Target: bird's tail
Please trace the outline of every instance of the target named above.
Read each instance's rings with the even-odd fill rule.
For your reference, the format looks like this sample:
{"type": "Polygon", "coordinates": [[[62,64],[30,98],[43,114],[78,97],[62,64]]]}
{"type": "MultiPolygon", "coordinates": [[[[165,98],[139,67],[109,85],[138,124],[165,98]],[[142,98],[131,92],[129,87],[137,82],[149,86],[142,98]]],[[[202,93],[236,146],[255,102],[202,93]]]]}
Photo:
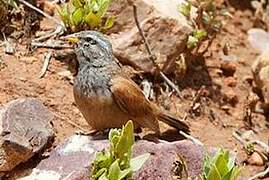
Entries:
{"type": "Polygon", "coordinates": [[[191,132],[190,131],[189,126],[182,120],[181,120],[178,118],[174,116],[169,114],[169,113],[166,112],[164,113],[159,114],[158,119],[159,120],[179,130],[181,130],[187,133],[191,132]]]}

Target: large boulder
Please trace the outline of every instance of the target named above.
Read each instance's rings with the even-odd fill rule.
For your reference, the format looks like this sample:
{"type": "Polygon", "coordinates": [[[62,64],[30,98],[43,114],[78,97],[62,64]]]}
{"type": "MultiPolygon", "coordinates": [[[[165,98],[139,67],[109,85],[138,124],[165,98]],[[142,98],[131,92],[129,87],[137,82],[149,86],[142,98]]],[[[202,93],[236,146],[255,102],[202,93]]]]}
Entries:
{"type": "Polygon", "coordinates": [[[51,123],[54,117],[52,113],[39,101],[35,99],[31,98],[24,98],[12,101],[0,109],[0,172],[6,172],[11,170],[17,165],[28,160],[30,158],[36,153],[40,152],[48,143],[54,136],[54,132],[51,123]]]}
{"type": "MultiPolygon", "coordinates": [[[[91,163],[95,157],[95,153],[109,147],[109,143],[108,140],[96,140],[89,136],[78,135],[74,135],[56,148],[51,154],[49,158],[44,160],[33,170],[31,174],[20,179],[22,180],[42,179],[47,178],[53,180],[65,179],[72,180],[88,180],[90,175],[91,163]]],[[[134,156],[146,153],[147,152],[151,154],[150,158],[139,171],[135,174],[134,179],[161,179],[172,179],[174,163],[175,163],[178,156],[181,156],[187,164],[187,172],[190,177],[197,177],[201,172],[202,162],[204,155],[204,149],[200,146],[194,144],[187,140],[172,142],[173,143],[163,141],[157,144],[147,141],[142,140],[135,143],[134,148],[134,156]]]]}
{"type": "MultiPolygon", "coordinates": [[[[185,49],[186,45],[185,41],[187,36],[192,30],[186,18],[179,12],[178,8],[180,4],[186,2],[183,0],[157,0],[159,1],[151,0],[136,0],[135,3],[137,7],[138,19],[143,30],[148,40],[153,53],[157,56],[158,63],[162,65],[169,64],[176,61],[180,54],[185,49]]],[[[153,64],[148,58],[149,56],[145,48],[144,44],[136,26],[134,20],[132,6],[130,6],[126,0],[120,0],[111,5],[110,11],[116,16],[116,23],[112,32],[118,33],[110,35],[115,56],[124,64],[130,65],[140,70],[147,72],[152,72],[153,68],[153,64]]]]}
{"type": "Polygon", "coordinates": [[[269,107],[269,33],[261,29],[250,29],[248,32],[249,38],[248,38],[250,43],[260,54],[255,60],[251,67],[254,79],[254,84],[255,82],[256,87],[260,89],[263,96],[264,102],[268,109],[269,107]]]}

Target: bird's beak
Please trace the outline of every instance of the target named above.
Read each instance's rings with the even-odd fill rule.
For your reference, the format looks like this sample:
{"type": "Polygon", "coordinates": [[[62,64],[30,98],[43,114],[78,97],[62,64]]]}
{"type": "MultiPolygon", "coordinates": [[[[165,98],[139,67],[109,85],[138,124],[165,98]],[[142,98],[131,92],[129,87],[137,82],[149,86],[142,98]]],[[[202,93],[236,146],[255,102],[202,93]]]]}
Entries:
{"type": "Polygon", "coordinates": [[[69,43],[73,44],[77,43],[80,39],[76,36],[72,34],[64,37],[63,36],[63,40],[67,41],[69,43]]]}

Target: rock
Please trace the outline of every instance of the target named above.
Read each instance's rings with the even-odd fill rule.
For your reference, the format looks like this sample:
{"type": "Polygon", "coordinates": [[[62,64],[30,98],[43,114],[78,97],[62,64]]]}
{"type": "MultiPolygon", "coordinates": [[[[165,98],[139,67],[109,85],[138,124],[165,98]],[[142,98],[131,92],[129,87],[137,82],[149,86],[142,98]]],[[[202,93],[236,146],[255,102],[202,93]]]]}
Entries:
{"type": "Polygon", "coordinates": [[[234,106],[234,105],[238,103],[238,97],[234,90],[232,89],[230,89],[224,92],[226,93],[223,95],[225,95],[224,100],[226,102],[234,106]]]}
{"type": "Polygon", "coordinates": [[[245,82],[249,84],[250,85],[252,85],[253,81],[253,76],[249,75],[247,75],[243,77],[243,82],[245,82]]]}
{"type": "Polygon", "coordinates": [[[268,50],[257,57],[251,68],[252,68],[253,78],[254,76],[254,82],[257,88],[261,90],[264,99],[265,105],[266,103],[269,107],[269,77],[269,54],[268,50]]]}
{"type": "Polygon", "coordinates": [[[37,6],[41,9],[46,13],[50,15],[51,16],[53,16],[56,8],[56,4],[47,0],[37,0],[37,6]]]}
{"type": "Polygon", "coordinates": [[[265,31],[262,29],[257,28],[253,28],[248,31],[248,40],[252,46],[253,47],[258,51],[261,52],[259,53],[266,52],[269,48],[269,33],[265,31]]]}
{"type": "MultiPolygon", "coordinates": [[[[168,73],[175,64],[174,63],[186,46],[186,41],[187,36],[192,30],[191,26],[188,23],[187,19],[178,11],[178,6],[186,1],[182,0],[160,1],[148,0],[137,0],[135,3],[137,7],[138,17],[142,30],[143,30],[153,52],[157,57],[158,63],[168,68],[163,70],[168,73]],[[169,65],[168,61],[173,63],[169,65]]],[[[154,70],[152,62],[148,58],[148,54],[145,48],[145,46],[134,22],[133,15],[132,7],[128,5],[127,1],[122,0],[115,2],[118,5],[112,5],[112,10],[110,10],[116,17],[117,24],[115,26],[117,34],[113,34],[110,36],[115,56],[124,64],[128,64],[140,70],[147,72],[151,72],[154,70]]]]}
{"type": "Polygon", "coordinates": [[[258,152],[254,152],[247,161],[250,165],[263,166],[264,165],[264,161],[260,154],[258,152]]]}
{"type": "Polygon", "coordinates": [[[47,109],[43,106],[41,102],[35,99],[31,98],[24,98],[16,100],[9,103],[0,109],[0,135],[0,171],[4,172],[12,170],[14,167],[22,162],[24,162],[43,149],[53,137],[54,131],[53,133],[52,125],[50,124],[54,117],[52,113],[47,109]]]}
{"type": "Polygon", "coordinates": [[[224,79],[224,82],[227,86],[232,87],[236,87],[237,83],[237,80],[233,77],[228,77],[224,79]]]}
{"type": "Polygon", "coordinates": [[[223,72],[223,75],[226,76],[233,76],[236,71],[236,66],[234,62],[226,61],[222,61],[221,63],[221,67],[220,67],[223,72]]]}
{"type": "MultiPolygon", "coordinates": [[[[74,180],[72,179],[88,180],[90,175],[91,163],[95,157],[95,153],[109,147],[109,143],[108,140],[94,140],[92,137],[79,135],[74,135],[54,150],[49,158],[42,161],[40,163],[33,171],[30,175],[20,179],[23,180],[38,179],[37,177],[46,177],[50,174],[59,179],[63,179],[74,180]]],[[[134,179],[171,179],[171,172],[173,163],[176,159],[177,154],[181,155],[186,161],[188,169],[188,175],[191,177],[195,177],[201,173],[202,165],[202,161],[204,157],[204,150],[201,146],[196,145],[191,142],[186,140],[169,143],[170,142],[162,142],[158,144],[142,140],[137,142],[134,147],[134,156],[146,153],[147,152],[151,153],[151,157],[138,172],[134,175],[134,179]]]]}

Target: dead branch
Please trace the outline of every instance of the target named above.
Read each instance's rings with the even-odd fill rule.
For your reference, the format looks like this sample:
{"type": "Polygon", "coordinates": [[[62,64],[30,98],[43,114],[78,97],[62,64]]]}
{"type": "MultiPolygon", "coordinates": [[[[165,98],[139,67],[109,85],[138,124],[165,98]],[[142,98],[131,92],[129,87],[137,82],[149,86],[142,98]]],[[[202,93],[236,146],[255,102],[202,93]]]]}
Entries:
{"type": "Polygon", "coordinates": [[[32,40],[32,43],[31,44],[35,42],[40,42],[50,38],[53,36],[55,36],[62,35],[64,32],[64,30],[62,26],[57,25],[54,31],[49,33],[45,35],[32,40]]]}
{"type": "Polygon", "coordinates": [[[186,138],[190,140],[194,143],[196,144],[204,147],[204,145],[201,141],[196,138],[192,137],[194,136],[189,135],[182,131],[179,131],[180,134],[186,138]]]}
{"type": "Polygon", "coordinates": [[[31,46],[35,47],[44,48],[59,49],[72,49],[72,46],[65,44],[64,45],[62,41],[54,40],[49,40],[43,43],[41,42],[31,42],[31,46]]]}
{"type": "Polygon", "coordinates": [[[45,53],[44,56],[44,63],[40,73],[39,78],[43,78],[46,73],[46,72],[48,69],[49,64],[52,58],[52,52],[47,52],[49,53],[45,53]]]}
{"type": "Polygon", "coordinates": [[[147,51],[149,55],[149,58],[153,64],[157,71],[160,75],[161,78],[178,94],[181,99],[182,99],[181,94],[177,86],[161,71],[157,63],[156,62],[156,57],[152,52],[149,44],[145,36],[138,20],[137,13],[137,8],[135,4],[130,0],[128,0],[128,3],[133,6],[133,13],[136,25],[141,36],[145,45],[147,51]]]}

